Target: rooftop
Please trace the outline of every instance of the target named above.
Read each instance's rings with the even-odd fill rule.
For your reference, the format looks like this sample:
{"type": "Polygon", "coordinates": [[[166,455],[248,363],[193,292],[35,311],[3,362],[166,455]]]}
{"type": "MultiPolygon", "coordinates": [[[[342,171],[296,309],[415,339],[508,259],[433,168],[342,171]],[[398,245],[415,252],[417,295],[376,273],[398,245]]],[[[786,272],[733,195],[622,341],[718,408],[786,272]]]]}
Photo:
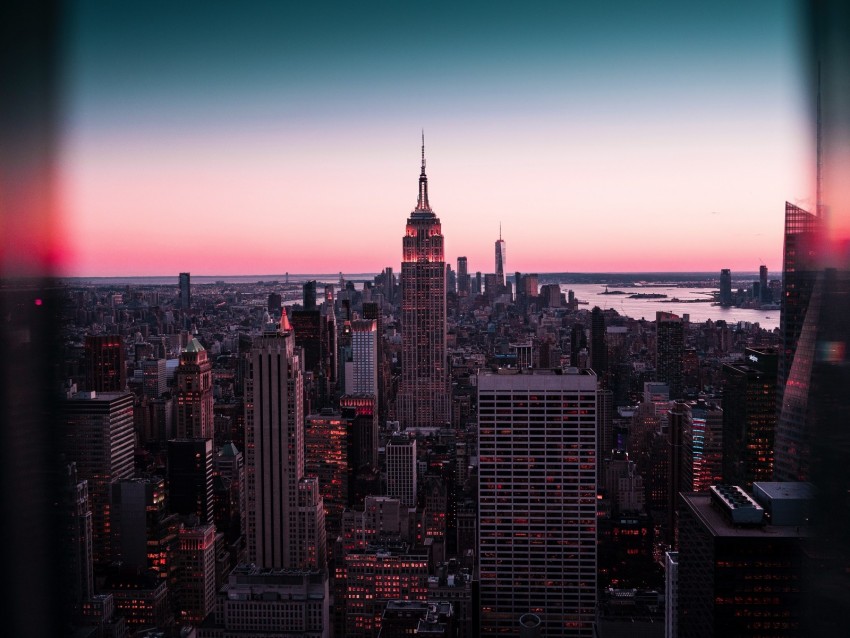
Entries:
{"type": "Polygon", "coordinates": [[[797,538],[806,537],[810,534],[807,529],[794,526],[785,526],[769,525],[740,527],[735,525],[717,508],[712,505],[710,492],[701,493],[682,493],[680,497],[686,505],[712,535],[717,538],[797,538]]]}

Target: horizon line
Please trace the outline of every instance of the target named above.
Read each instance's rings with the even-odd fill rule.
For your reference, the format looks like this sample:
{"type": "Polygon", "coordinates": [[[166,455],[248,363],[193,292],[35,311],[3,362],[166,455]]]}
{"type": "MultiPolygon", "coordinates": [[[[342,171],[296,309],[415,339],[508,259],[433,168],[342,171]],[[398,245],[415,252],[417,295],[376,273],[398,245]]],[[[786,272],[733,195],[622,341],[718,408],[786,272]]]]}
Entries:
{"type": "MultiPolygon", "coordinates": [[[[703,270],[666,270],[662,271],[644,270],[628,271],[624,270],[610,271],[515,271],[511,273],[505,273],[505,277],[512,277],[514,273],[543,275],[684,275],[688,274],[703,275],[718,275],[721,269],[709,271],[703,270]]],[[[259,278],[282,277],[331,277],[338,278],[341,274],[344,279],[357,276],[374,276],[384,273],[384,270],[346,273],[338,271],[326,273],[250,273],[208,274],[187,272],[191,276],[210,278],[221,277],[255,277],[259,278]]],[[[126,274],[104,275],[53,275],[48,277],[59,279],[119,279],[179,277],[182,272],[161,274],[126,274]]],[[[731,270],[732,274],[758,274],[759,270],[731,270]]],[[[782,270],[773,270],[775,274],[782,270]]]]}

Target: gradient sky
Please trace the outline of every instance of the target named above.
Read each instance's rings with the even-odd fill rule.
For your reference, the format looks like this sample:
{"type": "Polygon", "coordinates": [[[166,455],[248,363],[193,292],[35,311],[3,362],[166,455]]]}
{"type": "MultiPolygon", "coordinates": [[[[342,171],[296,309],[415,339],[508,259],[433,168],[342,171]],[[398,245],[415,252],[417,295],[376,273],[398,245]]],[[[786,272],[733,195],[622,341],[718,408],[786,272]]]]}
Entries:
{"type": "Polygon", "coordinates": [[[431,203],[442,222],[449,263],[466,254],[471,270],[492,271],[499,223],[507,243],[507,271],[697,271],[780,269],[784,200],[809,208],[814,141],[801,84],[799,20],[791,1],[601,2],[504,3],[296,3],[75,2],[68,20],[63,151],[60,164],[66,214],[61,227],[68,242],[64,275],[134,275],[371,272],[399,264],[405,220],[416,203],[420,128],[425,130],[431,203]]]}

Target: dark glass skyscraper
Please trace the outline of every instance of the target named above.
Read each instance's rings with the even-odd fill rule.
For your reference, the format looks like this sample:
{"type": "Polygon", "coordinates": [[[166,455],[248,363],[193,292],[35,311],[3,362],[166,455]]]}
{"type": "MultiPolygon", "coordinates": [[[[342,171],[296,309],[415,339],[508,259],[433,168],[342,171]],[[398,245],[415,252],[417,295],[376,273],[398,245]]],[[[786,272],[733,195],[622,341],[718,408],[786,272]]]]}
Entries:
{"type": "Polygon", "coordinates": [[[191,306],[190,272],[179,273],[179,296],[180,308],[187,311],[191,306]]]}
{"type": "Polygon", "coordinates": [[[780,329],[782,344],[778,367],[778,385],[780,401],[791,366],[808,308],[817,273],[817,244],[821,223],[818,217],[786,201],[785,214],[785,227],[783,253],[783,276],[780,323],[780,329]]]}
{"type": "Polygon", "coordinates": [[[505,267],[506,255],[505,248],[506,250],[505,242],[501,236],[501,224],[500,226],[500,234],[499,238],[495,243],[495,273],[500,290],[505,287],[505,267]]]}
{"type": "Polygon", "coordinates": [[[732,290],[731,269],[722,269],[720,273],[719,296],[719,302],[721,306],[728,306],[732,305],[732,290]]]}
{"type": "Polygon", "coordinates": [[[670,399],[677,399],[682,397],[683,387],[684,329],[684,325],[680,316],[666,312],[657,312],[656,327],[656,376],[657,380],[668,384],[670,391],[670,399]]]}
{"type": "Polygon", "coordinates": [[[440,221],[429,205],[423,139],[418,201],[407,222],[403,245],[401,276],[402,298],[401,318],[402,324],[402,373],[398,399],[398,413],[403,427],[433,426],[448,423],[450,419],[449,410],[448,378],[446,370],[446,296],[444,244],[440,221]]]}
{"type": "Polygon", "coordinates": [[[602,309],[595,305],[591,313],[591,329],[590,366],[596,373],[601,387],[607,387],[608,383],[607,375],[608,363],[606,336],[606,329],[604,315],[602,309]]]}
{"type": "Polygon", "coordinates": [[[85,367],[86,387],[87,391],[104,392],[123,392],[126,388],[126,358],[122,338],[118,335],[88,335],[85,342],[85,367]]]}
{"type": "Polygon", "coordinates": [[[196,515],[201,524],[213,523],[213,451],[211,438],[185,438],[168,441],[168,478],[169,508],[171,512],[187,515],[196,515]]]}
{"type": "Polygon", "coordinates": [[[783,292],[781,302],[780,331],[782,340],[782,350],[779,357],[777,380],[777,395],[778,417],[775,442],[775,476],[777,480],[806,480],[807,473],[803,466],[803,441],[813,361],[817,336],[817,315],[820,305],[818,294],[813,305],[813,295],[819,275],[818,262],[818,244],[822,223],[820,218],[786,201],[784,249],[783,254],[783,292]]]}
{"type": "Polygon", "coordinates": [[[754,481],[771,481],[773,476],[774,442],[777,415],[775,406],[777,358],[777,353],[746,349],[744,363],[724,364],[723,371],[724,386],[723,397],[723,481],[750,488],[754,481]]]}
{"type": "Polygon", "coordinates": [[[458,293],[464,295],[468,295],[470,291],[470,283],[468,271],[468,261],[466,256],[457,257],[457,281],[458,293]]]}

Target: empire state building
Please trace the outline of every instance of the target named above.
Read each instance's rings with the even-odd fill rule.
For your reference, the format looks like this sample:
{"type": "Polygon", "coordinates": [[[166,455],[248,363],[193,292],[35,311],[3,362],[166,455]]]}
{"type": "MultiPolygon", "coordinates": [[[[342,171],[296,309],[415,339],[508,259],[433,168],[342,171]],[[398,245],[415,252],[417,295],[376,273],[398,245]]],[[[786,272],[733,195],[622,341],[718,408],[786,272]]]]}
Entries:
{"type": "Polygon", "coordinates": [[[450,403],[446,356],[446,296],[444,242],[439,219],[431,209],[428,199],[428,186],[425,168],[424,139],[423,135],[421,170],[417,205],[410,215],[403,240],[403,254],[401,270],[402,308],[402,375],[398,398],[398,414],[402,427],[430,427],[444,425],[450,421],[449,409],[450,403]]]}

